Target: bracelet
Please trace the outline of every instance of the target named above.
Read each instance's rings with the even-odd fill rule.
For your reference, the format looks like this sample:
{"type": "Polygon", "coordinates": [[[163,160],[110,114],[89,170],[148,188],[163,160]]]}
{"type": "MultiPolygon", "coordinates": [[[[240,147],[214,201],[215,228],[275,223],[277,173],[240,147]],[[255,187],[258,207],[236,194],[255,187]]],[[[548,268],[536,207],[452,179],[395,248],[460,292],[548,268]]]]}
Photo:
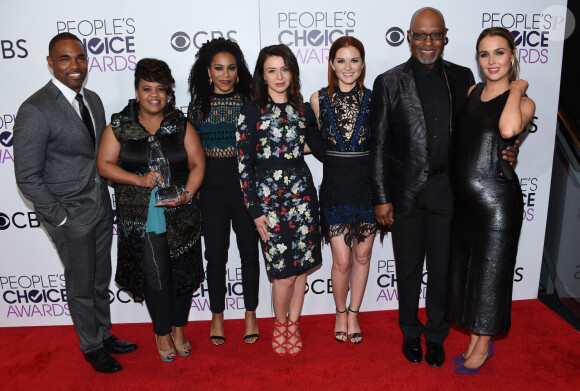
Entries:
{"type": "Polygon", "coordinates": [[[187,189],[186,188],[184,192],[183,193],[183,194],[187,194],[186,193],[190,195],[190,199],[188,203],[188,205],[192,204],[193,199],[193,195],[191,191],[187,189]]]}

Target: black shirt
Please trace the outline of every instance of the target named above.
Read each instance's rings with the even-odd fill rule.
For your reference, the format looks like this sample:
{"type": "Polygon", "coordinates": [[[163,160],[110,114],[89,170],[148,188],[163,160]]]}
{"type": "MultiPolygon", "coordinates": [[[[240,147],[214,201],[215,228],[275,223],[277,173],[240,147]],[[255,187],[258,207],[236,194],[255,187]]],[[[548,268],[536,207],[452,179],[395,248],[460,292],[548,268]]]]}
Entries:
{"type": "Polygon", "coordinates": [[[426,124],[427,132],[429,139],[429,169],[447,169],[450,129],[450,122],[451,108],[448,85],[443,70],[441,57],[436,61],[432,69],[421,63],[413,56],[412,63],[414,77],[417,87],[426,124]]]}

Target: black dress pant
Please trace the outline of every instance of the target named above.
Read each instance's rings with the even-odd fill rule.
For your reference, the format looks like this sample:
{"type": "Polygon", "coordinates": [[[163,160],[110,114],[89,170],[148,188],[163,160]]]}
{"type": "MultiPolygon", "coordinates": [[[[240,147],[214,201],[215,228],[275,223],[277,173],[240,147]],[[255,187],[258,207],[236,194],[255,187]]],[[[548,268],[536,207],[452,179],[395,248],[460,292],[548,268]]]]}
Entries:
{"type": "Polygon", "coordinates": [[[418,337],[423,333],[428,341],[443,342],[449,331],[449,324],[445,318],[446,293],[448,269],[450,232],[453,210],[453,194],[448,173],[428,177],[426,186],[420,195],[412,215],[408,216],[397,213],[395,208],[392,236],[396,270],[399,302],[399,325],[405,337],[418,337]],[[428,276],[426,298],[427,322],[424,326],[418,319],[418,307],[421,290],[423,266],[426,257],[428,276]]]}
{"type": "Polygon", "coordinates": [[[154,331],[157,335],[165,335],[171,333],[171,326],[182,327],[187,323],[193,291],[177,296],[173,289],[171,263],[166,233],[158,235],[152,232],[147,232],[145,239],[144,249],[143,272],[145,280],[144,289],[145,301],[152,320],[154,331]]]}
{"type": "Polygon", "coordinates": [[[210,308],[213,313],[222,313],[225,308],[226,282],[226,266],[228,259],[228,251],[230,244],[230,225],[235,233],[238,250],[240,254],[243,296],[246,310],[253,311],[257,308],[259,287],[259,260],[258,235],[255,225],[244,204],[239,181],[237,162],[237,158],[206,158],[206,173],[204,183],[200,191],[200,207],[203,219],[202,226],[207,264],[206,274],[209,292],[210,308]]]}

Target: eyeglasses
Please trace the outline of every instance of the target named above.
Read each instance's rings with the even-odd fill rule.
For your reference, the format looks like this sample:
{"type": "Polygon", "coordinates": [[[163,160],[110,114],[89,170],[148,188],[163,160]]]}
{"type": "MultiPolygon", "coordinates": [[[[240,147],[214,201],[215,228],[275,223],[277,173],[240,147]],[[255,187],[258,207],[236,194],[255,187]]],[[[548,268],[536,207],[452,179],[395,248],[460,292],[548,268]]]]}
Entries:
{"type": "Polygon", "coordinates": [[[444,39],[447,28],[443,31],[439,32],[435,32],[427,34],[428,33],[414,32],[409,32],[412,38],[419,41],[424,41],[426,40],[428,36],[432,39],[430,40],[436,41],[444,39]]]}

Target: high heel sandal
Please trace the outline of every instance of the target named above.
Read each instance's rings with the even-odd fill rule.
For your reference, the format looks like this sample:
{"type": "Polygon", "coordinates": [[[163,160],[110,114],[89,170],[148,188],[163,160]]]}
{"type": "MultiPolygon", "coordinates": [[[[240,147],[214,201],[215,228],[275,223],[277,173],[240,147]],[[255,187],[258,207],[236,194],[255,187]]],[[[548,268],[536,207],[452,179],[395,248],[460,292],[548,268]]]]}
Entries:
{"type": "Polygon", "coordinates": [[[274,326],[272,338],[272,349],[274,353],[280,356],[283,356],[287,354],[286,341],[287,328],[287,324],[278,322],[276,318],[274,318],[274,326]]]}
{"type": "MultiPolygon", "coordinates": [[[[247,344],[253,344],[257,342],[259,338],[259,332],[257,333],[253,333],[244,335],[244,342],[247,344]]],[[[255,311],[252,311],[254,315],[254,319],[255,317],[255,311]]],[[[244,316],[247,316],[247,313],[250,312],[250,311],[246,311],[246,315],[244,316]]],[[[245,320],[247,324],[247,319],[245,319],[245,320]]],[[[256,325],[257,323],[257,318],[256,320],[256,325]]]]}
{"type": "MultiPolygon", "coordinates": [[[[362,332],[358,332],[354,333],[348,334],[348,338],[351,343],[356,344],[360,344],[362,341],[362,332]],[[352,340],[356,338],[360,338],[360,340],[353,342],[352,340]]],[[[350,312],[358,315],[360,309],[356,311],[351,309],[350,306],[347,308],[348,312],[350,312]]]]}
{"type": "Polygon", "coordinates": [[[165,350],[160,349],[158,340],[159,336],[155,333],[155,339],[158,351],[158,353],[162,362],[172,363],[175,359],[175,352],[174,348],[165,350]]]}
{"type": "MultiPolygon", "coordinates": [[[[220,346],[225,343],[226,340],[225,336],[214,335],[210,335],[210,339],[211,343],[215,346],[220,346]]],[[[222,317],[221,321],[222,323],[222,330],[223,328],[223,312],[219,314],[212,313],[212,324],[214,320],[214,316],[221,315],[222,317]]]]}
{"type": "MultiPolygon", "coordinates": [[[[334,332],[335,340],[338,342],[342,343],[346,341],[347,337],[347,332],[345,331],[336,331],[334,332]],[[343,337],[346,339],[341,339],[343,337]]],[[[340,312],[336,306],[336,313],[339,314],[343,314],[348,312],[348,308],[345,308],[345,310],[340,312]]]]}
{"type": "Polygon", "coordinates": [[[181,344],[179,344],[175,343],[175,339],[173,335],[174,327],[172,327],[172,333],[171,335],[178,355],[182,357],[186,357],[190,355],[191,351],[191,345],[187,339],[185,339],[185,343],[181,344]]]}
{"type": "Polygon", "coordinates": [[[293,322],[288,318],[287,323],[288,330],[287,333],[287,337],[286,341],[287,349],[289,355],[296,355],[301,351],[303,346],[301,337],[299,333],[299,321],[293,322]],[[290,332],[290,327],[294,326],[296,327],[294,332],[290,332]],[[297,340],[293,343],[290,339],[294,338],[297,340]]]}

